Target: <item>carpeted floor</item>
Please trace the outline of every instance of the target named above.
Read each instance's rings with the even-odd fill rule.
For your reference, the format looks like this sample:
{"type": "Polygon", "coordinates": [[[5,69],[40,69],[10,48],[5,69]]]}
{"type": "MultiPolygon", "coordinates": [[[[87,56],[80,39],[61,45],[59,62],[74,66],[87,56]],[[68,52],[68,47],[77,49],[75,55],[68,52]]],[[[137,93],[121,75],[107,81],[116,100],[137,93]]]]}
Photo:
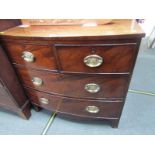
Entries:
{"type": "MultiPolygon", "coordinates": [[[[100,134],[103,135],[107,134],[110,135],[121,135],[125,134],[129,135],[150,134],[155,134],[155,97],[141,94],[128,93],[126,101],[118,129],[113,129],[110,125],[106,124],[90,123],[82,123],[70,121],[65,119],[61,119],[56,117],[49,129],[47,134],[51,135],[58,134],[75,134],[80,135],[78,134],[87,135],[85,134],[96,135],[100,134]]],[[[16,134],[14,135],[21,134],[28,134],[32,135],[33,134],[37,135],[42,133],[50,117],[51,113],[43,109],[41,112],[36,112],[32,109],[32,116],[29,121],[24,120],[17,116],[9,113],[1,109],[0,114],[0,134],[16,134]]],[[[154,79],[155,75],[155,49],[147,49],[146,39],[142,41],[140,50],[134,71],[134,73],[131,81],[130,88],[131,89],[155,92],[155,83],[154,79]]]]}

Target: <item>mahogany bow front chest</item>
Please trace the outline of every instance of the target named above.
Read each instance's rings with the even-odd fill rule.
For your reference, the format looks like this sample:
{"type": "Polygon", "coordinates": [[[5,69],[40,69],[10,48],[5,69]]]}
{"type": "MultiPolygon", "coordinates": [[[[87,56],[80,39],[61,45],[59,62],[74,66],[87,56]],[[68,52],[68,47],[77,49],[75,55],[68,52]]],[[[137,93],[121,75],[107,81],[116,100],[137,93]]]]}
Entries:
{"type": "Polygon", "coordinates": [[[57,113],[68,117],[89,120],[110,120],[112,124],[112,127],[117,127],[122,111],[131,78],[141,40],[144,34],[140,27],[132,20],[113,20],[110,24],[96,25],[87,24],[79,25],[52,25],[54,26],[48,25],[24,25],[15,27],[3,32],[1,36],[3,45],[16,71],[27,94],[33,105],[57,112],[57,113]]]}

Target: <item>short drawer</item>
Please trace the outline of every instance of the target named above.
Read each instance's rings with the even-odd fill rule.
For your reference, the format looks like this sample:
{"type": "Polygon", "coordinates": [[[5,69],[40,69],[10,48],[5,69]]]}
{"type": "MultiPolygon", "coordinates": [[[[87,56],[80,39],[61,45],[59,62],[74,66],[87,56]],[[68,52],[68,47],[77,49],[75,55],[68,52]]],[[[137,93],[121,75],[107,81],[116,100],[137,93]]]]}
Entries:
{"type": "Polygon", "coordinates": [[[27,67],[38,69],[43,69],[56,70],[55,60],[54,57],[52,49],[52,47],[47,45],[35,45],[27,44],[11,43],[7,42],[9,43],[5,43],[5,47],[11,59],[14,64],[23,65],[27,67]]]}
{"type": "Polygon", "coordinates": [[[123,43],[125,44],[121,44],[101,45],[91,45],[93,44],[87,45],[64,45],[55,45],[59,60],[60,69],[65,72],[76,72],[97,73],[119,73],[130,72],[133,64],[136,50],[136,43],[131,43],[127,44],[123,43]]]}
{"type": "Polygon", "coordinates": [[[123,106],[121,102],[108,102],[92,100],[78,100],[70,98],[55,96],[50,95],[43,93],[42,93],[35,91],[27,90],[28,95],[33,103],[34,103],[39,106],[49,110],[56,111],[63,113],[80,116],[89,117],[97,117],[114,118],[118,118],[120,114],[121,110],[122,105],[123,106]]]}
{"type": "Polygon", "coordinates": [[[116,76],[102,75],[75,75],[61,74],[53,73],[42,71],[28,70],[22,69],[18,69],[18,73],[21,79],[23,84],[28,87],[34,88],[38,90],[43,91],[50,93],[66,96],[78,98],[94,98],[98,99],[107,98],[123,98],[125,93],[125,90],[128,85],[129,78],[126,74],[126,76],[114,75],[116,76]]]}

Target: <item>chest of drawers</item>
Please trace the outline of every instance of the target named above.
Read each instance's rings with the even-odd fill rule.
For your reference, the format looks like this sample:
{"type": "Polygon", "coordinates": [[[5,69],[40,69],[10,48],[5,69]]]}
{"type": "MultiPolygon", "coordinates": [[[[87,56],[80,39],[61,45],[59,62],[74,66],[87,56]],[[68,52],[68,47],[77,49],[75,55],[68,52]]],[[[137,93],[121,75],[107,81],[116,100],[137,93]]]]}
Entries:
{"type": "MultiPolygon", "coordinates": [[[[1,46],[1,41],[0,43],[0,111],[2,107],[2,109],[5,109],[19,115],[20,116],[25,119],[28,119],[30,116],[31,115],[30,110],[30,106],[28,98],[27,98],[16,74],[13,67],[8,58],[4,50],[1,46]]],[[[12,27],[16,26],[20,24],[20,20],[14,20],[0,19],[0,31],[2,31],[12,27]]]]}
{"type": "Polygon", "coordinates": [[[19,115],[20,116],[25,119],[27,119],[29,118],[31,114],[30,109],[30,104],[28,99],[25,94],[23,89],[16,75],[14,70],[7,57],[4,51],[0,45],[0,108],[2,108],[12,112],[19,115]]]}
{"type": "Polygon", "coordinates": [[[16,27],[7,31],[4,31],[1,37],[4,47],[14,66],[24,88],[33,105],[35,105],[52,111],[56,111],[60,115],[82,120],[107,120],[111,121],[113,127],[117,127],[122,111],[136,59],[141,39],[144,35],[144,34],[138,25],[131,20],[113,20],[113,22],[106,25],[100,25],[92,27],[78,26],[40,26],[16,27]]]}

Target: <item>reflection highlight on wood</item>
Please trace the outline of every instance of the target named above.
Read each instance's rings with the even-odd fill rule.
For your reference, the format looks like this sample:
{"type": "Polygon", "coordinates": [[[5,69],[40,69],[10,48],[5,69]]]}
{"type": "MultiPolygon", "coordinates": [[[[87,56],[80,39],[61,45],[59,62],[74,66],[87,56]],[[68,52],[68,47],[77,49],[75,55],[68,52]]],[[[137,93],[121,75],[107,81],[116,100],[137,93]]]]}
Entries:
{"type": "Polygon", "coordinates": [[[110,19],[22,19],[22,24],[29,25],[80,25],[87,24],[96,23],[98,25],[108,24],[112,22],[114,20],[110,19]]]}

